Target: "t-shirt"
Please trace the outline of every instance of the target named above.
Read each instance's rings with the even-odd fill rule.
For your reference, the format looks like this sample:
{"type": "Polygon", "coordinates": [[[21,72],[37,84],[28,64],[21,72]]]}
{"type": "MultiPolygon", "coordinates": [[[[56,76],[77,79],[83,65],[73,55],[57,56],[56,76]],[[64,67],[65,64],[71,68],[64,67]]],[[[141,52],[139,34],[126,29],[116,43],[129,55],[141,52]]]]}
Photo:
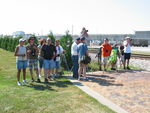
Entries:
{"type": "Polygon", "coordinates": [[[129,43],[126,47],[127,41],[126,40],[123,42],[124,46],[124,53],[131,53],[131,47],[129,43]]]}
{"type": "Polygon", "coordinates": [[[112,49],[111,45],[107,43],[107,44],[104,43],[100,46],[103,46],[102,51],[102,56],[105,57],[111,56],[110,55],[112,49]]]}
{"type": "Polygon", "coordinates": [[[124,55],[124,46],[120,46],[120,51],[121,55],[124,55]]]}
{"type": "Polygon", "coordinates": [[[31,44],[33,45],[29,44],[26,46],[27,51],[30,50],[32,52],[28,53],[28,59],[37,59],[38,57],[38,49],[36,44],[31,44]]]}
{"type": "Polygon", "coordinates": [[[78,54],[77,50],[78,46],[76,42],[74,42],[71,47],[71,55],[78,55],[78,54]]]}
{"type": "Polygon", "coordinates": [[[56,61],[60,61],[60,56],[63,52],[63,50],[62,46],[58,45],[60,46],[56,46],[57,55],[59,56],[56,57],[56,61]]]}
{"type": "Polygon", "coordinates": [[[43,58],[49,60],[51,60],[54,56],[54,52],[56,55],[56,47],[53,45],[44,45],[42,46],[43,58]]]}
{"type": "Polygon", "coordinates": [[[24,46],[20,46],[19,44],[18,49],[18,53],[16,54],[24,54],[26,56],[18,56],[17,55],[16,60],[21,60],[22,61],[27,60],[26,53],[26,47],[24,46]]]}
{"type": "Polygon", "coordinates": [[[86,44],[84,43],[80,43],[78,46],[78,49],[77,49],[80,60],[85,54],[86,56],[86,53],[88,49],[86,44]]]}

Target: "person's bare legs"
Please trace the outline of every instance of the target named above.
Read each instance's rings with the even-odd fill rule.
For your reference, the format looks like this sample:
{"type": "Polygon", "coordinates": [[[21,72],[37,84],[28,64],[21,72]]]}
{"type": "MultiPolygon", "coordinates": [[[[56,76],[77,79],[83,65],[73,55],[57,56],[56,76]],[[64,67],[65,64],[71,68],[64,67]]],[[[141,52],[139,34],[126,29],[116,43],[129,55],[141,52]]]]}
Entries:
{"type": "Polygon", "coordinates": [[[129,59],[127,59],[127,67],[129,67],[129,59]]]}
{"type": "Polygon", "coordinates": [[[85,79],[86,77],[86,65],[84,65],[83,69],[83,73],[85,79]]]}
{"type": "Polygon", "coordinates": [[[23,80],[26,80],[26,69],[23,69],[23,80]]]}
{"type": "Polygon", "coordinates": [[[21,69],[18,69],[17,76],[17,81],[20,81],[20,77],[21,69]]]}
{"type": "Polygon", "coordinates": [[[80,65],[78,71],[78,73],[79,77],[78,75],[78,80],[80,80],[80,77],[83,69],[80,65]]]}
{"type": "Polygon", "coordinates": [[[33,70],[31,69],[29,69],[32,81],[33,79],[34,81],[33,74],[33,70]]]}
{"type": "Polygon", "coordinates": [[[36,73],[37,77],[38,80],[39,78],[39,71],[37,67],[36,69],[34,69],[36,73]]]}
{"type": "Polygon", "coordinates": [[[126,58],[124,61],[124,69],[126,69],[126,58]]]}

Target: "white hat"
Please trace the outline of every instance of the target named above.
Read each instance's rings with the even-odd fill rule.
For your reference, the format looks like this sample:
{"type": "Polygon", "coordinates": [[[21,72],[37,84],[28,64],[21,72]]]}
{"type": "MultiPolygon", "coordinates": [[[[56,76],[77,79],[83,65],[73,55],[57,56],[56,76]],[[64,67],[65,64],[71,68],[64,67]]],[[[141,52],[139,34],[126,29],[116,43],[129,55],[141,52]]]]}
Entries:
{"type": "Polygon", "coordinates": [[[24,39],[23,38],[19,39],[19,42],[23,42],[27,40],[24,39]]]}
{"type": "Polygon", "coordinates": [[[130,39],[130,37],[125,37],[125,39],[130,39]]]}

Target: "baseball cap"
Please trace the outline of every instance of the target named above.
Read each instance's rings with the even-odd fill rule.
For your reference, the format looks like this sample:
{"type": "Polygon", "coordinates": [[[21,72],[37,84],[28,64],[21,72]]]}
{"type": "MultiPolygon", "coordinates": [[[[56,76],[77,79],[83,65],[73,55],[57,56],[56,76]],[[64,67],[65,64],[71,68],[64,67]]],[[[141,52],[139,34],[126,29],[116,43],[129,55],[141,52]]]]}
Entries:
{"type": "Polygon", "coordinates": [[[130,39],[130,37],[125,37],[125,39],[130,39]]]}
{"type": "Polygon", "coordinates": [[[84,37],[81,38],[82,41],[87,39],[84,37]]]}
{"type": "Polygon", "coordinates": [[[27,40],[24,39],[23,38],[19,39],[19,42],[23,42],[27,40]]]}
{"type": "Polygon", "coordinates": [[[78,38],[75,39],[77,40],[81,40],[79,36],[78,38]]]}
{"type": "Polygon", "coordinates": [[[47,38],[47,41],[51,41],[51,38],[47,38]]]}
{"type": "Polygon", "coordinates": [[[108,38],[105,38],[104,41],[106,41],[107,40],[108,42],[108,38]]]}

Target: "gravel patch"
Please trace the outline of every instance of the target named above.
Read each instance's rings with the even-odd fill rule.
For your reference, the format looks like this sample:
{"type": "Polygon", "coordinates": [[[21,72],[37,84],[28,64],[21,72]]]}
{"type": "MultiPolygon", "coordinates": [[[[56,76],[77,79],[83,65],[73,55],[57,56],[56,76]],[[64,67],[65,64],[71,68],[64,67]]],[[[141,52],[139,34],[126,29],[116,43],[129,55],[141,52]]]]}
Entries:
{"type": "Polygon", "coordinates": [[[138,67],[148,71],[150,71],[150,60],[146,60],[136,59],[131,59],[130,61],[130,65],[135,66],[133,67],[138,67]]]}

